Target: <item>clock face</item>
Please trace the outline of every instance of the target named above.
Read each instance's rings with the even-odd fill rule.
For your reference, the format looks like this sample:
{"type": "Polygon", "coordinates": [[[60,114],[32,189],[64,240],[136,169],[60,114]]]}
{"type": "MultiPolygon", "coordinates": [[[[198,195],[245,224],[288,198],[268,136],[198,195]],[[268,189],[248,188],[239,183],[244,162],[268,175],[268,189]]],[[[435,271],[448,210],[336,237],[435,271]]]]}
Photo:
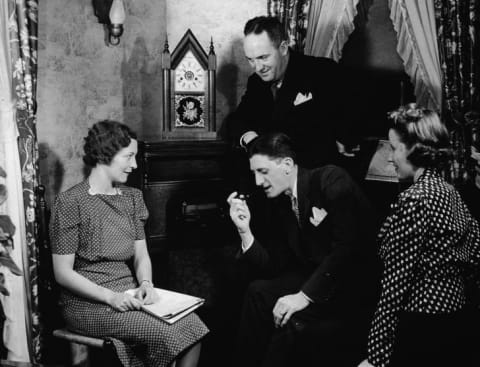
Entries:
{"type": "Polygon", "coordinates": [[[175,70],[175,91],[184,92],[205,92],[206,71],[202,67],[191,51],[188,51],[180,62],[175,70]]]}

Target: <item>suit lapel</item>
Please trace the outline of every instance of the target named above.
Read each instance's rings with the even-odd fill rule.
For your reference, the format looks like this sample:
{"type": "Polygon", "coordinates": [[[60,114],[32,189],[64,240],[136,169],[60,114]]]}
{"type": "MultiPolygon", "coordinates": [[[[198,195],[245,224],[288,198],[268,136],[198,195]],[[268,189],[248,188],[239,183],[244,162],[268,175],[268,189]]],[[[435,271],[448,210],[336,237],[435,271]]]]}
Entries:
{"type": "Polygon", "coordinates": [[[311,176],[310,171],[299,167],[298,171],[297,182],[297,193],[298,203],[300,215],[300,222],[302,227],[308,226],[309,217],[310,213],[309,212],[311,204],[309,195],[310,189],[310,180],[311,176]]]}
{"type": "Polygon", "coordinates": [[[300,228],[297,221],[296,217],[291,208],[291,202],[289,198],[285,195],[281,195],[278,199],[277,204],[278,208],[278,212],[282,222],[286,229],[288,245],[292,248],[295,253],[299,258],[303,258],[305,256],[301,251],[299,242],[300,240],[300,228]]]}
{"type": "Polygon", "coordinates": [[[273,120],[282,120],[286,116],[286,112],[292,108],[293,108],[293,103],[299,88],[298,81],[302,79],[297,77],[297,58],[295,53],[290,50],[290,57],[289,61],[283,82],[281,87],[278,91],[277,97],[274,104],[273,120]]]}

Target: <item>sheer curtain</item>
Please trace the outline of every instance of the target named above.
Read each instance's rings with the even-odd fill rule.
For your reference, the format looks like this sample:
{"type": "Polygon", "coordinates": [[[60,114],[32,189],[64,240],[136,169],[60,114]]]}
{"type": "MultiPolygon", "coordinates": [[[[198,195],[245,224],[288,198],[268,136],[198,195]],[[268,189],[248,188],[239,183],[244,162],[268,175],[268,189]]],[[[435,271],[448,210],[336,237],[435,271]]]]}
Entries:
{"type": "Polygon", "coordinates": [[[406,72],[410,77],[414,86],[415,94],[417,103],[422,106],[440,112],[442,104],[442,77],[439,58],[435,17],[435,12],[433,0],[389,0],[390,15],[396,32],[398,41],[397,50],[404,63],[406,72]]]}
{"type": "Polygon", "coordinates": [[[354,0],[311,0],[305,46],[305,54],[331,58],[337,61],[341,58],[343,47],[354,29],[354,20],[357,15],[357,5],[363,6],[366,1],[354,0]]]}
{"type": "MultiPolygon", "coordinates": [[[[4,184],[8,189],[7,200],[0,208],[0,214],[9,216],[16,228],[13,238],[14,247],[11,256],[13,260],[19,268],[25,269],[22,251],[26,245],[23,195],[20,164],[17,141],[18,133],[15,117],[15,110],[12,86],[12,71],[10,59],[8,2],[0,0],[0,86],[0,145],[0,165],[6,173],[4,184]]],[[[25,279],[14,275],[9,271],[5,269],[1,272],[5,275],[5,286],[10,292],[9,296],[0,295],[0,297],[6,318],[3,331],[3,339],[4,345],[8,352],[7,359],[14,361],[30,361],[26,322],[25,324],[27,309],[25,295],[25,279]]]]}

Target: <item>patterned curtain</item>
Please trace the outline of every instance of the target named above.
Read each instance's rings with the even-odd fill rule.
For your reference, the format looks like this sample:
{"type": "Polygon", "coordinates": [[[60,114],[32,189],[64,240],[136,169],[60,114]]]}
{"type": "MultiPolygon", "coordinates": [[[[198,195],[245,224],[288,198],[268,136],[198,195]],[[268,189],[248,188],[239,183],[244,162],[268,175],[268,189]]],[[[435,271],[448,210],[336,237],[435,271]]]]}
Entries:
{"type": "Polygon", "coordinates": [[[480,124],[477,118],[469,123],[468,116],[472,116],[472,111],[480,112],[480,74],[479,67],[480,53],[479,46],[480,28],[479,24],[480,4],[478,0],[435,0],[435,14],[437,26],[438,41],[443,79],[443,117],[450,123],[455,151],[454,178],[457,183],[464,183],[469,177],[468,164],[472,134],[472,130],[480,127],[471,125],[475,121],[480,124]]]}
{"type": "Polygon", "coordinates": [[[276,17],[285,25],[289,39],[289,45],[295,50],[303,53],[308,23],[308,15],[311,0],[268,0],[268,15],[276,17]]]}
{"type": "Polygon", "coordinates": [[[38,185],[38,154],[36,124],[36,93],[37,71],[37,32],[38,0],[8,0],[9,12],[10,47],[11,61],[13,72],[12,80],[15,97],[16,119],[19,136],[18,140],[23,192],[26,242],[23,249],[24,265],[24,276],[27,293],[26,298],[29,313],[26,318],[27,337],[29,341],[30,359],[34,362],[40,360],[40,331],[38,305],[38,282],[37,269],[38,263],[37,236],[38,226],[35,214],[36,200],[36,192],[38,185]]]}

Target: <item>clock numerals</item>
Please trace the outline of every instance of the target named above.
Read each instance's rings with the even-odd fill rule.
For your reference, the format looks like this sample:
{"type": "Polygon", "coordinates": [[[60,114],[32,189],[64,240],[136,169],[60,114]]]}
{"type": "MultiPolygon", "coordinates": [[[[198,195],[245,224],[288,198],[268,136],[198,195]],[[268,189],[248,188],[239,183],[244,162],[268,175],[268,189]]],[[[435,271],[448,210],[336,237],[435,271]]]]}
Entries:
{"type": "Polygon", "coordinates": [[[189,51],[185,55],[179,64],[175,71],[175,78],[176,90],[180,92],[187,92],[191,91],[198,92],[203,92],[205,89],[205,71],[200,65],[198,61],[192,53],[193,52],[189,51]]]}

